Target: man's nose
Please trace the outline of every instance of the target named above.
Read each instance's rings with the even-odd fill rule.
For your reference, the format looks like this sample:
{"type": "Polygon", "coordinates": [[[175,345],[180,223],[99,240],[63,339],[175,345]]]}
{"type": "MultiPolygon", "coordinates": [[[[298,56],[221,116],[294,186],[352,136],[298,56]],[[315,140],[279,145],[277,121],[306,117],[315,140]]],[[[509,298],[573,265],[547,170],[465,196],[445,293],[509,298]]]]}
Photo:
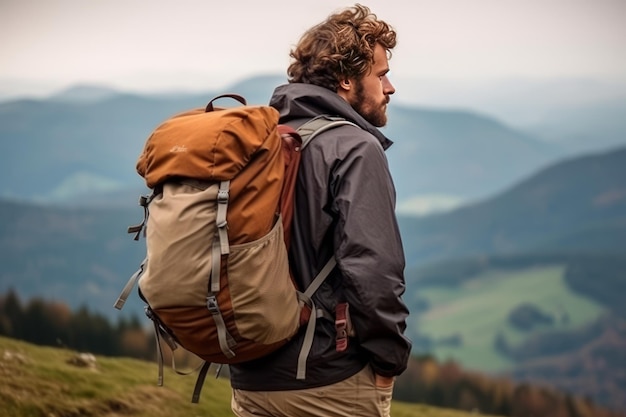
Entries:
{"type": "Polygon", "coordinates": [[[395,93],[395,88],[392,84],[387,76],[384,76],[383,79],[383,90],[384,94],[389,95],[391,95],[395,93]]]}

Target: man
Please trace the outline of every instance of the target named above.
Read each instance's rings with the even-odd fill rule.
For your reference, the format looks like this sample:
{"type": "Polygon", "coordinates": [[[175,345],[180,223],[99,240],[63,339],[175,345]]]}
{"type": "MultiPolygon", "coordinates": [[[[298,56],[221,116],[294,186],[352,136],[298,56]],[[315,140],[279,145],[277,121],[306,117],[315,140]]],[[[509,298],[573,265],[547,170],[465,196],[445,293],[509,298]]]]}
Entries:
{"type": "Polygon", "coordinates": [[[258,360],[231,366],[232,410],[238,416],[283,416],[296,417],[319,416],[389,416],[394,377],[405,371],[412,343],[404,336],[408,311],[401,298],[405,290],[403,250],[395,214],[395,191],[384,151],[392,143],[377,128],[387,124],[386,108],[395,89],[388,79],[388,57],[396,42],[396,33],[390,26],[376,17],[367,7],[357,5],[330,16],[327,20],[307,31],[291,54],[293,61],[288,70],[289,84],[276,88],[270,104],[280,111],[280,122],[296,127],[320,114],[340,117],[357,125],[341,125],[318,135],[303,152],[296,190],[295,215],[291,240],[290,257],[293,274],[301,288],[306,288],[331,257],[336,257],[337,265],[313,298],[317,307],[329,313],[318,319],[312,348],[308,356],[305,379],[296,379],[297,362],[304,336],[304,330],[277,352],[258,360]],[[348,304],[354,332],[345,350],[339,349],[336,341],[335,308],[344,302],[348,304]]]}

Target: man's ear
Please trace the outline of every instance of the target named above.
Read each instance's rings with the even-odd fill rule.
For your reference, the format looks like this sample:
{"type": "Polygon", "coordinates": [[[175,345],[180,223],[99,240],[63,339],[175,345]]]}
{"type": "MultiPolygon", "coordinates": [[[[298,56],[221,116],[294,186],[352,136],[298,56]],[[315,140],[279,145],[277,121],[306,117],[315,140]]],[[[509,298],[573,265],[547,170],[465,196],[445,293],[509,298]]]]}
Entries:
{"type": "Polygon", "coordinates": [[[350,80],[349,79],[345,79],[340,81],[338,86],[337,89],[337,94],[348,101],[348,97],[350,97],[350,94],[352,90],[352,85],[350,80]]]}
{"type": "Polygon", "coordinates": [[[339,88],[345,90],[346,92],[350,90],[351,88],[351,81],[348,79],[343,79],[345,80],[341,80],[339,84],[339,88]]]}

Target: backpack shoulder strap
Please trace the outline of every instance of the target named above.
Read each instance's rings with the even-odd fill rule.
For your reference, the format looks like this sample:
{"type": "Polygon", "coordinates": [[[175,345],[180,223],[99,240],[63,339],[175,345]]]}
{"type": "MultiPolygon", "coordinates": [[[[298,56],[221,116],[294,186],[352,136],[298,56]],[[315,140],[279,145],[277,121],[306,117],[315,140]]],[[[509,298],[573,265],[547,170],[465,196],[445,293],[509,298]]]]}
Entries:
{"type": "MultiPolygon", "coordinates": [[[[301,302],[309,307],[312,313],[306,327],[304,340],[299,354],[297,366],[296,378],[301,380],[305,379],[306,371],[306,362],[313,343],[313,339],[318,311],[313,301],[312,296],[330,274],[337,264],[334,254],[313,280],[306,290],[298,294],[301,302]]],[[[320,115],[306,122],[297,129],[302,141],[301,146],[302,150],[318,135],[326,131],[342,125],[350,125],[359,127],[354,123],[342,118],[325,115],[320,115]]]]}
{"type": "MultiPolygon", "coordinates": [[[[308,306],[311,310],[311,314],[305,331],[305,335],[299,355],[297,366],[296,379],[303,380],[306,374],[306,362],[310,351],[312,347],[317,317],[319,314],[312,297],[315,292],[330,274],[337,264],[335,257],[333,255],[304,292],[299,292],[298,295],[300,302],[308,306]]],[[[320,314],[323,315],[323,310],[320,314]]]]}
{"type": "Polygon", "coordinates": [[[306,147],[310,141],[314,139],[318,135],[333,128],[343,125],[350,125],[358,127],[355,123],[349,121],[344,118],[326,115],[320,115],[306,122],[297,129],[297,131],[302,139],[302,150],[306,147]]]}

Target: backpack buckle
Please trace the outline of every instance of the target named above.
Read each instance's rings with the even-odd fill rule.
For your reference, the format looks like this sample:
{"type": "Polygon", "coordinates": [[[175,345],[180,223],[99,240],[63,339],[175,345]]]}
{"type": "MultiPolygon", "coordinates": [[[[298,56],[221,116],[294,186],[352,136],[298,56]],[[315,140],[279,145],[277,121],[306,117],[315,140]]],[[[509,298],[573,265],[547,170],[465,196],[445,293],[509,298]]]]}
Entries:
{"type": "Polygon", "coordinates": [[[213,315],[217,314],[221,314],[220,310],[219,309],[216,297],[210,294],[207,298],[207,308],[210,312],[213,315]]]}
{"type": "Polygon", "coordinates": [[[335,314],[335,319],[336,341],[336,352],[343,352],[348,349],[348,345],[349,337],[352,331],[352,326],[351,321],[349,315],[349,307],[348,303],[340,303],[336,305],[335,314]]]}
{"type": "Polygon", "coordinates": [[[217,194],[217,202],[221,204],[225,204],[228,203],[229,199],[229,191],[227,190],[220,189],[217,194]]]}

